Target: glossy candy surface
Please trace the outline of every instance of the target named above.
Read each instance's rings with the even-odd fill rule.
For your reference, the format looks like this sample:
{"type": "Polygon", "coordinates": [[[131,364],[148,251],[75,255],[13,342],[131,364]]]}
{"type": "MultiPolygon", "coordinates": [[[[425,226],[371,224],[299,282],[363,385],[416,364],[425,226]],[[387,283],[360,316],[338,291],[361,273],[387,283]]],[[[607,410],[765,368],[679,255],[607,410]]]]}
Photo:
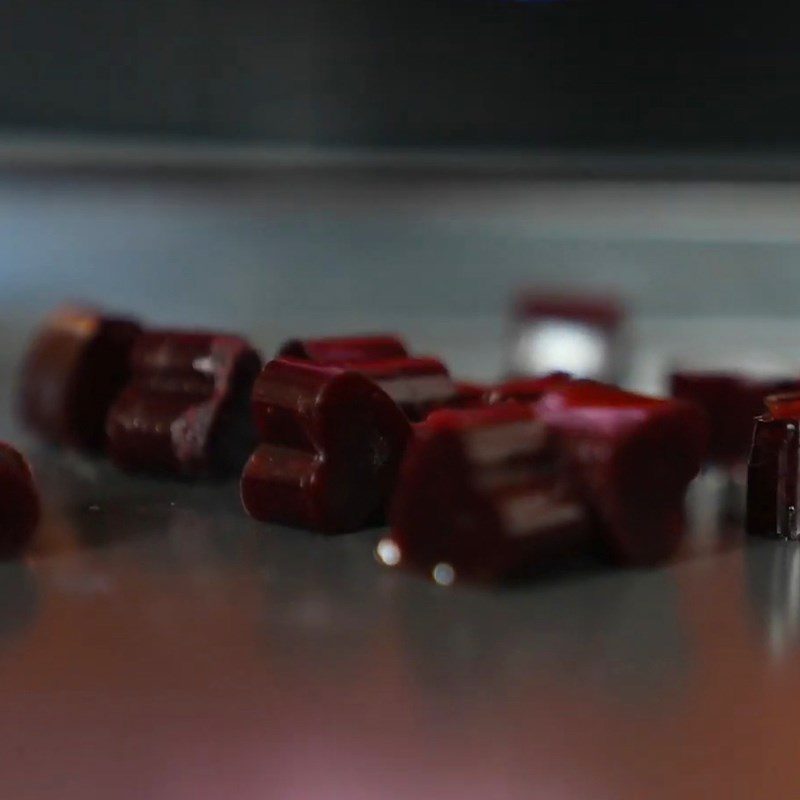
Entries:
{"type": "Polygon", "coordinates": [[[797,515],[800,498],[800,436],[800,418],[776,418],[766,415],[756,419],[748,467],[746,529],[750,535],[793,540],[800,538],[797,515]]]}
{"type": "Polygon", "coordinates": [[[397,471],[412,428],[395,402],[374,382],[354,371],[334,366],[325,366],[292,359],[277,359],[266,364],[253,388],[253,408],[262,443],[254,452],[242,473],[241,494],[244,507],[254,518],[332,533],[356,530],[380,518],[395,482],[397,471]]]}
{"type": "Polygon", "coordinates": [[[168,331],[150,331],[140,337],[132,353],[132,378],[109,412],[107,428],[109,453],[114,462],[126,469],[165,472],[189,477],[238,471],[253,448],[255,431],[249,406],[249,395],[260,366],[259,356],[249,343],[239,337],[208,332],[168,331]]]}
{"type": "Polygon", "coordinates": [[[572,378],[569,374],[562,372],[556,372],[542,377],[517,378],[489,388],[485,393],[485,399],[488,404],[494,404],[513,400],[523,403],[531,403],[538,400],[550,389],[558,387],[570,382],[572,378]]]}
{"type": "Polygon", "coordinates": [[[769,412],[756,418],[748,464],[746,529],[749,534],[763,537],[797,540],[800,536],[800,528],[798,524],[798,508],[800,504],[800,393],[785,393],[768,397],[764,400],[769,412]]]}
{"type": "Polygon", "coordinates": [[[571,474],[588,505],[592,507],[613,554],[623,563],[640,564],[655,563],[667,558],[677,549],[684,532],[684,500],[686,489],[701,467],[707,447],[707,430],[702,411],[692,403],[648,397],[590,381],[574,381],[550,388],[533,406],[538,417],[547,422],[560,436],[571,474]]]}
{"type": "Polygon", "coordinates": [[[24,457],[13,446],[0,441],[0,558],[11,558],[23,551],[32,539],[40,519],[40,505],[39,494],[30,468],[24,457]]]}
{"type": "Polygon", "coordinates": [[[436,411],[421,425],[405,459],[391,509],[392,535],[379,543],[376,556],[388,565],[401,564],[431,575],[437,583],[449,583],[458,578],[486,581],[497,580],[523,572],[530,566],[582,549],[590,537],[588,514],[565,478],[552,435],[530,408],[514,403],[461,411],[436,411]]]}
{"type": "Polygon", "coordinates": [[[428,357],[407,357],[379,361],[359,362],[342,365],[364,375],[374,382],[393,399],[412,422],[421,421],[433,410],[453,402],[460,402],[463,397],[452,380],[446,367],[439,359],[428,357]]]}
{"type": "Polygon", "coordinates": [[[63,307],[48,318],[32,342],[22,366],[19,406],[21,416],[28,427],[49,442],[87,450],[102,449],[105,439],[105,422],[108,409],[118,395],[129,375],[129,353],[141,330],[137,323],[125,318],[108,316],[96,309],[85,307],[63,307]]]}
{"type": "Polygon", "coordinates": [[[671,388],[673,396],[695,402],[704,409],[708,419],[710,436],[709,459],[714,464],[732,466],[743,463],[747,458],[751,442],[755,417],[763,413],[765,397],[773,393],[800,388],[800,379],[785,378],[759,379],[733,373],[677,372],[671,376],[671,388]]]}
{"type": "Polygon", "coordinates": [[[770,415],[775,419],[796,419],[800,418],[800,392],[789,392],[778,394],[770,395],[764,398],[764,403],[770,415]]]}
{"type": "Polygon", "coordinates": [[[295,339],[285,342],[279,350],[278,358],[290,358],[312,361],[319,364],[336,365],[366,361],[379,361],[406,357],[408,353],[404,343],[397,337],[390,335],[363,335],[359,336],[330,337],[310,339],[295,339]]]}
{"type": "Polygon", "coordinates": [[[488,405],[487,398],[487,393],[490,387],[472,382],[455,381],[456,394],[446,402],[446,408],[476,408],[488,405]]]}

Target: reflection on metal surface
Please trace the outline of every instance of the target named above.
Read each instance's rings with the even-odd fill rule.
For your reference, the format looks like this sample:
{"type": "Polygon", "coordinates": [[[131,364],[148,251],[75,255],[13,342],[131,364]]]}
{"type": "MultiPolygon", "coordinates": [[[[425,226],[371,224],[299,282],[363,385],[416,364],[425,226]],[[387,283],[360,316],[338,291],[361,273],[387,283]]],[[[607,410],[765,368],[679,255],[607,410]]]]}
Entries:
{"type": "Polygon", "coordinates": [[[740,509],[743,502],[743,487],[722,470],[711,468],[705,470],[691,483],[687,494],[686,511],[687,534],[678,555],[677,562],[691,561],[696,559],[712,557],[742,550],[747,541],[743,528],[740,509]]]}
{"type": "Polygon", "coordinates": [[[384,565],[390,567],[398,565],[401,560],[401,553],[397,544],[389,538],[385,538],[380,540],[375,550],[375,554],[378,561],[384,565]]]}
{"type": "Polygon", "coordinates": [[[788,543],[784,546],[779,545],[776,551],[771,580],[771,587],[773,594],[772,606],[768,630],[769,634],[769,645],[774,658],[780,658],[785,655],[788,649],[796,646],[800,640],[800,549],[794,543],[788,543]]]}
{"type": "Polygon", "coordinates": [[[800,657],[800,543],[788,540],[766,539],[750,537],[742,552],[745,568],[745,587],[751,610],[756,622],[760,640],[769,655],[771,663],[778,665],[795,665],[800,657]]]}
{"type": "MultiPolygon", "coordinates": [[[[41,569],[42,610],[20,647],[0,653],[0,702],[21,704],[0,720],[4,742],[35,742],[52,752],[46,771],[51,778],[78,760],[82,766],[80,789],[59,798],[88,797],[95,786],[117,799],[131,767],[153,779],[153,798],[221,796],[264,797],[265,778],[280,797],[488,798],[508,787],[505,797],[659,797],[650,791],[664,752],[679,763],[677,782],[690,767],[670,745],[705,718],[685,720],[698,672],[676,605],[674,569],[628,571],[595,565],[586,571],[548,576],[505,591],[467,586],[444,592],[413,574],[379,569],[371,556],[375,542],[370,533],[334,538],[248,522],[237,506],[235,486],[182,484],[135,479],[102,468],[98,483],[73,482],[53,470],[62,489],[52,521],[74,526],[74,551],[50,553],[41,569]],[[63,582],[71,569],[75,577],[107,576],[112,592],[81,595],[63,582]],[[48,710],[35,712],[31,684],[54,698],[48,710]],[[88,740],[92,758],[79,761],[88,740]],[[626,768],[609,767],[624,757],[626,768]]],[[[6,780],[14,790],[31,778],[31,768],[13,764],[6,780]]],[[[715,574],[712,558],[706,571],[688,571],[702,590],[715,574]]],[[[377,545],[387,562],[395,558],[385,533],[377,545]]],[[[439,564],[440,583],[455,577],[447,564],[439,564]]]]}
{"type": "Polygon", "coordinates": [[[435,583],[441,586],[447,587],[454,583],[456,576],[454,568],[448,563],[441,562],[435,565],[432,571],[432,577],[435,583]]]}
{"type": "Polygon", "coordinates": [[[748,568],[748,582],[751,599],[772,659],[776,662],[783,662],[800,648],[800,544],[790,541],[758,541],[751,546],[747,554],[748,568]]]}

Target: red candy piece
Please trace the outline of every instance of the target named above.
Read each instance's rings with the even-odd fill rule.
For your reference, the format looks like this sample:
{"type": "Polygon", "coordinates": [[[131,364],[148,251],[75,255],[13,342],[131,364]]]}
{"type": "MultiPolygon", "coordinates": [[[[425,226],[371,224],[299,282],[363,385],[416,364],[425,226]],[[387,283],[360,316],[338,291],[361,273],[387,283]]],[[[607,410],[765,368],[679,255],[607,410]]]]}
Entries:
{"type": "Polygon", "coordinates": [[[366,361],[378,361],[403,358],[409,355],[405,346],[397,337],[389,335],[368,335],[364,336],[334,337],[312,339],[292,339],[283,344],[278,353],[278,358],[291,358],[312,361],[319,364],[336,365],[366,361]]]}
{"type": "Polygon", "coordinates": [[[132,379],[110,410],[107,423],[109,453],[113,461],[125,469],[168,472],[185,477],[240,470],[256,439],[249,406],[250,390],[260,368],[260,359],[257,353],[243,338],[206,332],[150,331],[140,337],[132,353],[132,379]]]}
{"type": "Polygon", "coordinates": [[[419,421],[425,418],[434,408],[441,407],[459,399],[459,392],[444,364],[439,359],[428,357],[407,357],[402,358],[370,362],[359,362],[343,365],[364,375],[374,382],[394,400],[411,421],[419,421]]]}
{"type": "Polygon", "coordinates": [[[567,320],[609,330],[616,330],[625,318],[625,309],[616,297],[608,296],[568,294],[551,294],[529,291],[520,293],[515,303],[514,310],[515,316],[520,319],[552,319],[567,320]]]}
{"type": "Polygon", "coordinates": [[[800,527],[798,523],[798,507],[800,503],[800,406],[800,392],[768,396],[765,400],[769,413],[756,419],[748,468],[746,528],[751,535],[794,540],[800,538],[800,527]]]}
{"type": "Polygon", "coordinates": [[[22,455],[11,445],[0,442],[0,558],[12,558],[24,550],[32,538],[40,519],[40,505],[39,496],[31,469],[22,455]]]}
{"type": "Polygon", "coordinates": [[[498,580],[524,571],[528,566],[583,548],[590,537],[588,513],[565,480],[551,434],[530,408],[514,403],[460,411],[436,411],[421,426],[404,462],[391,510],[392,535],[378,544],[377,555],[387,565],[403,564],[430,574],[438,583],[449,584],[457,577],[475,580],[498,580]]]}
{"type": "Polygon", "coordinates": [[[800,417],[796,414],[798,408],[796,399],[790,403],[772,403],[779,414],[761,416],[756,419],[748,467],[746,522],[746,530],[751,535],[764,537],[797,540],[800,536],[798,524],[798,508],[800,502],[800,417]]]}
{"type": "Polygon", "coordinates": [[[536,414],[560,434],[572,475],[587,502],[594,510],[615,555],[623,562],[635,564],[656,563],[670,556],[678,546],[684,530],[684,496],[688,485],[698,472],[705,455],[707,436],[705,421],[700,409],[688,402],[650,398],[591,381],[574,381],[549,389],[534,406],[536,414]]]}
{"type": "Polygon", "coordinates": [[[464,408],[478,408],[488,405],[486,397],[489,390],[487,386],[470,382],[456,381],[455,384],[456,393],[446,404],[447,408],[459,409],[464,408]]]}
{"type": "Polygon", "coordinates": [[[279,357],[313,362],[322,365],[337,366],[360,372],[378,384],[400,407],[412,422],[420,422],[433,410],[438,408],[470,406],[483,404],[482,390],[467,384],[457,384],[453,382],[445,365],[438,358],[409,356],[403,343],[395,336],[377,335],[288,341],[280,348],[279,357]]]}
{"type": "Polygon", "coordinates": [[[246,511],[254,518],[332,533],[356,530],[374,521],[383,510],[395,482],[397,470],[411,432],[410,424],[393,400],[373,382],[357,372],[290,359],[277,359],[266,364],[253,388],[253,410],[263,442],[253,454],[242,473],[241,496],[246,511]]]}
{"type": "Polygon", "coordinates": [[[546,391],[563,385],[571,381],[572,377],[568,373],[556,372],[549,375],[537,378],[520,378],[511,380],[487,390],[485,395],[487,403],[492,404],[513,400],[524,403],[534,402],[541,398],[546,391]]]}
{"type": "Polygon", "coordinates": [[[106,316],[94,308],[64,307],[51,315],[33,341],[23,363],[20,402],[20,413],[26,425],[47,441],[86,450],[100,450],[105,442],[105,423],[107,411],[126,381],[129,373],[129,353],[141,330],[138,324],[126,318],[106,316]]]}
{"type": "Polygon", "coordinates": [[[773,393],[800,388],[800,380],[788,378],[768,380],[761,380],[735,374],[723,373],[679,372],[671,376],[672,396],[694,402],[703,408],[708,417],[710,436],[709,459],[712,463],[730,466],[740,464],[746,460],[750,445],[755,417],[763,412],[765,396],[773,393]]]}
{"type": "Polygon", "coordinates": [[[769,413],[773,419],[800,419],[800,392],[793,392],[767,396],[764,400],[766,406],[769,413]]]}

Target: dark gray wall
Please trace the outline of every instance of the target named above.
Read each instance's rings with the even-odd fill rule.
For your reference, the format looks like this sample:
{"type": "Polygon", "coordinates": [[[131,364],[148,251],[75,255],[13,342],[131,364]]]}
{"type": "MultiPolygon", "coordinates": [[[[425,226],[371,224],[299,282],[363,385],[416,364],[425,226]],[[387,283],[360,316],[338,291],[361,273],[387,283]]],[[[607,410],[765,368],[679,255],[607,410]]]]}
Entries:
{"type": "Polygon", "coordinates": [[[0,6],[0,124],[4,127],[252,138],[277,142],[330,144],[473,145],[732,146],[793,147],[800,143],[800,53],[790,8],[777,12],[764,4],[730,4],[721,10],[708,3],[658,2],[640,4],[559,2],[527,3],[492,0],[124,0],[5,0],[0,6]]]}

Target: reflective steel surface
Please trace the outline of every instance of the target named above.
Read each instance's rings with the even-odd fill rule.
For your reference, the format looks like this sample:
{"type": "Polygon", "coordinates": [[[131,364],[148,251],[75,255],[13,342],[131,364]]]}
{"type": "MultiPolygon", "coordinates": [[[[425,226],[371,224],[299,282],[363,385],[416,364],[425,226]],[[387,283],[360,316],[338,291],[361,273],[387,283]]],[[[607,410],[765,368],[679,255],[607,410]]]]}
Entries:
{"type": "MultiPolygon", "coordinates": [[[[201,258],[224,264],[233,246],[216,245],[217,210],[189,188],[163,196],[140,193],[115,206],[113,188],[87,197],[5,186],[0,223],[7,291],[0,362],[0,435],[28,449],[43,488],[47,516],[35,551],[22,562],[0,564],[0,797],[12,800],[264,800],[375,800],[448,800],[720,798],[797,798],[800,787],[797,728],[800,708],[800,546],[790,543],[743,540],[739,523],[719,519],[713,500],[724,492],[708,478],[694,490],[692,535],[678,561],[661,569],[620,571],[598,564],[575,565],[503,590],[440,586],[376,564],[372,552],[382,531],[330,538],[253,523],[240,510],[236,484],[189,484],[120,475],[107,464],[41,449],[15,427],[10,410],[14,366],[25,331],[55,296],[89,294],[162,321],[235,324],[268,350],[286,333],[358,330],[366,320],[349,314],[299,328],[273,321],[245,281],[225,294],[194,286],[181,294],[186,277],[176,266],[201,258]],[[173,278],[165,286],[151,282],[160,257],[173,278]],[[209,315],[194,318],[203,292],[209,315]],[[125,270],[113,276],[102,268],[121,261],[125,270]],[[11,319],[27,303],[25,320],[11,319]]],[[[391,323],[410,333],[415,348],[441,354],[465,377],[487,377],[501,360],[501,314],[432,329],[398,314],[391,323]]],[[[675,357],[715,343],[707,328],[651,326],[649,355],[638,357],[647,383],[675,357]]],[[[408,237],[397,239],[385,225],[369,241],[391,250],[394,261],[432,270],[438,248],[408,249],[415,227],[406,219],[408,237]]],[[[325,221],[343,244],[331,257],[373,259],[356,224],[332,211],[325,221]]],[[[338,287],[380,322],[386,312],[363,287],[367,268],[349,287],[327,272],[321,287],[338,287]]],[[[266,262],[283,245],[265,236],[243,241],[237,269],[266,262]]],[[[255,203],[249,218],[236,208],[221,215],[231,240],[267,208],[278,232],[274,205],[255,203]]],[[[731,326],[717,342],[720,348],[747,350],[764,326],[731,326]]],[[[793,322],[763,334],[767,352],[780,336],[793,362],[798,334],[793,322]]],[[[498,250],[487,238],[475,261],[498,250]]],[[[283,231],[303,242],[307,227],[283,231]]],[[[303,265],[302,247],[286,260],[303,265]]],[[[319,259],[326,242],[311,238],[319,259]]],[[[293,295],[284,286],[273,303],[293,295]]]]}
{"type": "Polygon", "coordinates": [[[488,798],[792,797],[800,779],[795,730],[800,704],[795,688],[800,661],[800,549],[792,543],[744,542],[735,525],[715,529],[706,486],[698,528],[678,562],[661,570],[621,571],[588,563],[502,590],[436,586],[377,565],[371,554],[380,532],[330,538],[254,524],[240,512],[235,484],[193,485],[122,476],[106,464],[34,450],[34,462],[47,498],[47,519],[34,555],[0,567],[0,734],[4,753],[4,796],[18,798],[488,798]]]}

